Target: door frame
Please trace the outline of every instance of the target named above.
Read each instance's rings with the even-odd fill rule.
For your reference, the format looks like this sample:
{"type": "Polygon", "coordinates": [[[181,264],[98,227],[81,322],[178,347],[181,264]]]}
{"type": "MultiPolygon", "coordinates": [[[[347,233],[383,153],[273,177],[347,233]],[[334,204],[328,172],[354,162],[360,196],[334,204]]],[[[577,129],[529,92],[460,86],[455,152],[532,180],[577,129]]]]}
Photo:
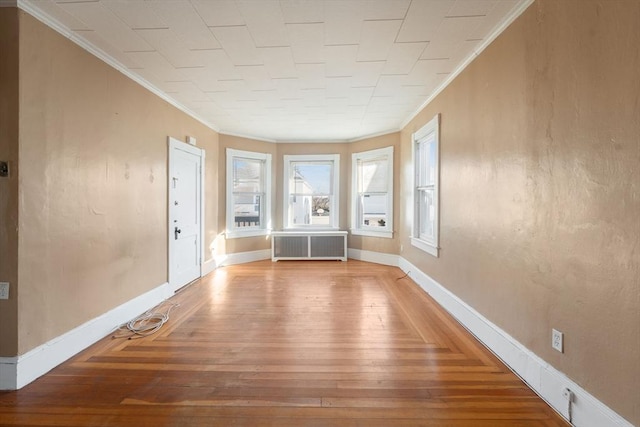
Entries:
{"type": "Polygon", "coordinates": [[[199,253],[200,277],[202,277],[205,245],[204,244],[204,235],[205,191],[204,187],[205,181],[205,166],[206,154],[205,150],[183,142],[168,135],[167,139],[168,145],[167,191],[167,274],[169,287],[173,293],[188,283],[173,283],[172,269],[173,229],[173,219],[171,205],[171,192],[172,178],[174,167],[174,159],[173,154],[174,150],[180,150],[200,157],[200,175],[199,173],[200,185],[199,199],[200,205],[200,227],[199,231],[200,247],[199,253]]]}

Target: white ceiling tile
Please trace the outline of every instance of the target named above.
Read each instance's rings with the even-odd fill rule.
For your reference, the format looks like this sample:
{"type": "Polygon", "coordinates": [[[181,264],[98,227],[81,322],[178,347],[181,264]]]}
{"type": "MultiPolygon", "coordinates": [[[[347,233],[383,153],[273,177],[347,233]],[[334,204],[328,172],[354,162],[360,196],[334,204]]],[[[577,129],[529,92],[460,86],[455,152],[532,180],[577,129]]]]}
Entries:
{"type": "Polygon", "coordinates": [[[375,87],[359,87],[357,88],[350,88],[347,93],[349,100],[349,105],[354,106],[360,106],[367,105],[369,101],[373,94],[375,87]]]}
{"type": "Polygon", "coordinates": [[[302,64],[295,64],[301,90],[302,89],[310,89],[325,88],[326,84],[325,73],[325,63],[315,64],[314,63],[308,64],[302,64]]]}
{"type": "Polygon", "coordinates": [[[324,28],[324,23],[311,23],[307,24],[285,24],[288,31],[294,58],[295,64],[308,63],[321,63],[325,61],[324,28]]]}
{"type": "Polygon", "coordinates": [[[375,86],[386,64],[386,61],[368,61],[364,62],[356,62],[355,70],[353,76],[353,87],[368,87],[375,86]]]}
{"type": "Polygon", "coordinates": [[[387,0],[365,0],[363,6],[363,18],[366,20],[391,20],[404,19],[412,0],[395,0],[391,1],[387,0]]]}
{"type": "Polygon", "coordinates": [[[221,50],[205,50],[196,52],[202,59],[206,68],[210,69],[214,78],[221,80],[231,80],[240,78],[238,71],[225,51],[221,50]]]}
{"type": "Polygon", "coordinates": [[[235,26],[231,27],[215,27],[211,29],[215,36],[222,46],[234,65],[261,65],[262,61],[251,36],[246,26],[235,26]]]}
{"type": "Polygon", "coordinates": [[[364,13],[363,7],[365,3],[361,1],[343,2],[330,0],[324,2],[325,7],[324,32],[324,41],[325,45],[338,45],[359,44],[361,35],[364,13]]]}
{"type": "Polygon", "coordinates": [[[153,50],[147,43],[132,30],[110,10],[101,3],[95,2],[86,3],[65,3],[59,4],[62,9],[82,22],[89,28],[99,33],[102,38],[117,49],[124,51],[138,51],[153,50]]]}
{"type": "Polygon", "coordinates": [[[280,5],[285,23],[315,23],[324,21],[324,2],[317,0],[281,0],[280,5]]]}
{"type": "Polygon", "coordinates": [[[248,29],[254,40],[256,47],[281,47],[290,45],[287,31],[285,27],[283,17],[278,0],[238,0],[236,3],[247,25],[248,29]]]}
{"type": "Polygon", "coordinates": [[[341,45],[339,46],[327,46],[325,50],[326,54],[326,66],[325,71],[327,77],[334,77],[351,76],[355,73],[356,61],[356,57],[358,53],[358,45],[341,45]]]}
{"type": "Polygon", "coordinates": [[[324,89],[309,89],[305,90],[301,90],[301,94],[303,95],[305,107],[318,106],[322,106],[326,105],[326,95],[324,89]]]}
{"type": "Polygon", "coordinates": [[[352,81],[351,77],[340,77],[336,78],[330,78],[326,80],[326,97],[338,97],[342,96],[352,87],[351,85],[352,81]]]}
{"type": "Polygon", "coordinates": [[[270,78],[288,78],[297,76],[297,71],[295,63],[294,64],[292,49],[289,47],[269,47],[267,48],[259,48],[258,51],[263,62],[266,68],[270,78]]]}
{"type": "Polygon", "coordinates": [[[164,0],[160,1],[150,2],[154,10],[180,39],[183,44],[190,49],[219,49],[220,45],[196,10],[191,3],[180,0],[164,0]]]}
{"type": "Polygon", "coordinates": [[[191,3],[206,25],[210,27],[221,26],[241,26],[246,24],[234,0],[191,0],[191,3]]]}
{"type": "Polygon", "coordinates": [[[408,42],[431,41],[434,37],[440,24],[454,4],[456,0],[439,0],[437,1],[416,1],[412,2],[396,41],[399,42],[408,42]]]}
{"type": "Polygon", "coordinates": [[[272,81],[276,87],[276,95],[279,100],[286,99],[299,99],[301,96],[301,92],[299,87],[299,83],[298,79],[277,79],[272,81]]]}
{"type": "Polygon", "coordinates": [[[373,97],[388,96],[395,95],[399,89],[406,81],[406,76],[391,75],[389,76],[384,75],[380,77],[373,94],[373,97]]]}
{"type": "Polygon", "coordinates": [[[414,42],[412,43],[394,43],[392,46],[387,59],[386,64],[383,70],[383,74],[408,74],[413,68],[416,62],[420,57],[422,53],[425,49],[428,43],[424,42],[414,42]]]}
{"type": "Polygon", "coordinates": [[[264,65],[259,65],[255,66],[238,66],[237,68],[246,83],[248,88],[253,91],[266,90],[274,90],[275,87],[264,65]]]}
{"type": "Polygon", "coordinates": [[[392,20],[388,21],[367,21],[363,23],[361,38],[357,57],[358,61],[363,61],[386,60],[390,50],[397,36],[402,23],[402,20],[392,20]]]}
{"type": "Polygon", "coordinates": [[[132,29],[147,28],[168,28],[168,24],[157,14],[151,5],[152,3],[142,0],[109,0],[102,3],[112,11],[132,29]]]}
{"type": "Polygon", "coordinates": [[[203,58],[195,51],[191,51],[173,31],[169,29],[140,29],[135,32],[137,33],[166,58],[175,68],[186,67],[197,67],[204,66],[203,58]]]}
{"type": "Polygon", "coordinates": [[[497,0],[457,0],[453,7],[449,11],[447,16],[451,17],[454,16],[483,16],[487,15],[497,2],[497,0]]]}

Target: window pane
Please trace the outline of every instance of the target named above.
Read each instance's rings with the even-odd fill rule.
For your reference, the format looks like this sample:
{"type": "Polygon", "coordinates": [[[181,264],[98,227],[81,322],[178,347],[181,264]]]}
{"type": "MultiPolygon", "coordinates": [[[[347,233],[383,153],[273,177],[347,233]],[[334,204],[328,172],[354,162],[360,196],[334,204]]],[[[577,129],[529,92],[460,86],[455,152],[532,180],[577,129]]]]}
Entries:
{"type": "Polygon", "coordinates": [[[295,225],[330,225],[332,202],[332,197],[328,196],[319,196],[299,194],[291,196],[292,223],[295,225]]]}
{"type": "Polygon", "coordinates": [[[434,190],[429,189],[427,190],[422,190],[418,192],[419,198],[419,212],[420,216],[419,221],[419,237],[428,242],[435,242],[435,215],[434,194],[434,190]]]}
{"type": "Polygon", "coordinates": [[[435,134],[430,134],[428,137],[418,143],[418,157],[419,161],[418,186],[422,187],[426,186],[435,185],[435,178],[437,162],[435,134]]]}
{"type": "Polygon", "coordinates": [[[312,204],[311,225],[330,225],[331,198],[327,196],[312,196],[312,204]]]}
{"type": "Polygon", "coordinates": [[[360,175],[359,192],[386,192],[388,187],[387,160],[385,157],[385,159],[363,160],[359,161],[360,175]]]}
{"type": "Polygon", "coordinates": [[[332,172],[333,164],[329,162],[292,162],[292,174],[291,178],[292,184],[291,192],[298,194],[331,194],[332,190],[332,172]]]}
{"type": "Polygon", "coordinates": [[[234,194],[233,198],[234,202],[233,209],[234,207],[234,217],[235,227],[239,228],[252,227],[260,227],[260,219],[262,208],[262,196],[254,194],[244,194],[234,194]]]}
{"type": "Polygon", "coordinates": [[[362,212],[361,219],[363,226],[380,227],[385,227],[388,221],[387,195],[385,194],[364,194],[360,196],[361,212],[362,212]]]}
{"type": "Polygon", "coordinates": [[[240,158],[234,158],[233,163],[233,188],[234,192],[262,192],[261,183],[263,174],[262,171],[264,162],[260,160],[240,158]]]}

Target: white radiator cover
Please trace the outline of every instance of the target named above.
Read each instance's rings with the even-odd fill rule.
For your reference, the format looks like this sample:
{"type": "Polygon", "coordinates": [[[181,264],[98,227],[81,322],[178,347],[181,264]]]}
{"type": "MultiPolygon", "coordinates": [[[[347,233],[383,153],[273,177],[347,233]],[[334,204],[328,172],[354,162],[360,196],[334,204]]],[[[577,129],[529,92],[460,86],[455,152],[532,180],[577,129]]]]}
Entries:
{"type": "Polygon", "coordinates": [[[336,260],[347,261],[347,231],[282,231],[280,232],[272,232],[272,261],[285,260],[336,260]]]}

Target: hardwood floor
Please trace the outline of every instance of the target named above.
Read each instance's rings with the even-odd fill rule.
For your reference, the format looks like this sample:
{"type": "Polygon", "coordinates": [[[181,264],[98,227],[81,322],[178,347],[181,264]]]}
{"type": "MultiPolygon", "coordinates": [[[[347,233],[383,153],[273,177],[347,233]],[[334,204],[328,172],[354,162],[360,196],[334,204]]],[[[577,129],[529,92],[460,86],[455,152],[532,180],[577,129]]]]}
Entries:
{"type": "Polygon", "coordinates": [[[350,260],[346,262],[259,262],[222,268],[183,290],[171,300],[181,304],[172,311],[170,321],[155,335],[136,340],[106,338],[18,392],[0,392],[0,426],[255,426],[447,426],[458,427],[569,426],[547,405],[433,301],[397,268],[350,260]]]}

